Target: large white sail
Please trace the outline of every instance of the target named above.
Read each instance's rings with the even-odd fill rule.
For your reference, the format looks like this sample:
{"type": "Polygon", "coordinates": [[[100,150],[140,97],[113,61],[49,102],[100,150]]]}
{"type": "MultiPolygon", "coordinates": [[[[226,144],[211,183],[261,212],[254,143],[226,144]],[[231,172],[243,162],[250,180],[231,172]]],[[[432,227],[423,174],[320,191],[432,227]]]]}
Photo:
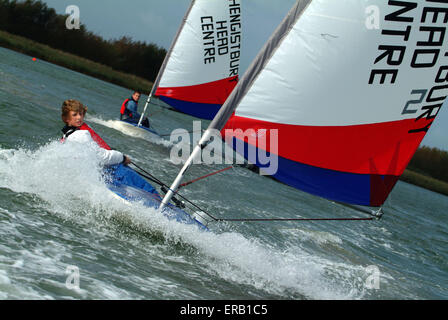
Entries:
{"type": "MultiPolygon", "coordinates": [[[[448,61],[446,27],[448,20],[448,2],[440,0],[413,1],[311,0],[299,0],[259,54],[208,128],[222,130],[223,135],[261,148],[278,156],[278,170],[272,175],[277,179],[299,189],[333,200],[362,205],[379,206],[384,202],[434,120],[448,93],[448,61]],[[248,128],[262,133],[255,142],[243,134],[248,128]],[[278,144],[266,138],[276,129],[278,144]]],[[[257,159],[256,164],[262,168],[262,164],[257,159]]]]}

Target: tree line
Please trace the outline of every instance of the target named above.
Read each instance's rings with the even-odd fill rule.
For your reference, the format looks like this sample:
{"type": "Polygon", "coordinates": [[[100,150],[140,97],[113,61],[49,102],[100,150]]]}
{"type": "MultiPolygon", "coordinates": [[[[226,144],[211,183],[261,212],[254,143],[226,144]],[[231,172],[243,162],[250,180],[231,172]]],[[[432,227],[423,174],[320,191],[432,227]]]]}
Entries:
{"type": "Polygon", "coordinates": [[[448,152],[435,148],[424,146],[418,149],[409,163],[408,168],[415,171],[432,177],[433,178],[447,182],[448,182],[448,152]]]}
{"type": "Polygon", "coordinates": [[[167,51],[153,43],[147,44],[146,42],[134,41],[129,37],[123,37],[119,39],[107,40],[87,30],[85,25],[81,24],[79,29],[66,29],[66,22],[68,15],[60,15],[52,8],[48,8],[46,4],[40,1],[32,0],[21,1],[13,0],[0,0],[0,30],[28,38],[35,41],[63,51],[68,52],[111,67],[116,70],[136,75],[154,82],[167,51]]]}

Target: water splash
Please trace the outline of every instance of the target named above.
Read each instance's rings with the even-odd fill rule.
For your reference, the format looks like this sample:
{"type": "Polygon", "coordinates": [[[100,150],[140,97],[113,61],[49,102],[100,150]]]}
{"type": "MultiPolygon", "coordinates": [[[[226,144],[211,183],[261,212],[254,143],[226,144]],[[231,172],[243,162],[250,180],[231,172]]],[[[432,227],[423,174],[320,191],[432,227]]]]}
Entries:
{"type": "MultiPolygon", "coordinates": [[[[34,150],[21,149],[0,151],[0,188],[6,188],[18,193],[28,193],[36,196],[42,200],[41,204],[46,210],[86,228],[91,228],[94,233],[101,233],[105,224],[122,226],[126,229],[143,234],[161,234],[165,245],[172,249],[179,245],[190,247],[195,252],[193,262],[203,268],[201,277],[212,278],[217,276],[224,281],[246,285],[273,295],[317,299],[344,299],[359,298],[363,296],[362,282],[358,279],[364,268],[340,263],[336,266],[332,261],[307,252],[296,245],[290,245],[287,250],[273,246],[259,239],[245,236],[239,233],[230,231],[203,232],[194,226],[182,224],[168,219],[155,209],[144,207],[142,203],[127,204],[115,198],[105,185],[101,173],[100,161],[94,152],[81,145],[51,142],[34,150]]],[[[100,297],[130,297],[116,288],[116,294],[111,288],[106,293],[96,292],[100,297]]],[[[88,297],[88,293],[82,292],[78,298],[88,297]]],[[[190,254],[191,250],[179,254],[190,254]]],[[[139,279],[144,283],[147,279],[139,279]]],[[[7,279],[6,273],[3,278],[7,279]]]]}
{"type": "Polygon", "coordinates": [[[104,120],[98,117],[88,116],[86,119],[86,121],[94,122],[103,126],[111,128],[129,136],[138,138],[167,147],[172,147],[173,144],[171,142],[143,129],[137,128],[122,121],[118,120],[104,120]]]}

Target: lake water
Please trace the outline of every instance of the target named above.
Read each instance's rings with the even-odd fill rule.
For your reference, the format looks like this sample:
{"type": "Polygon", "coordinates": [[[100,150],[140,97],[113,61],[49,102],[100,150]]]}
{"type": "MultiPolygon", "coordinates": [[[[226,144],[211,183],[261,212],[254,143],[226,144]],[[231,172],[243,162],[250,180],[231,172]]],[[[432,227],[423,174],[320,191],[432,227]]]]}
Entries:
{"type": "MultiPolygon", "coordinates": [[[[90,108],[86,120],[112,147],[129,155],[137,163],[169,185],[181,167],[170,162],[171,143],[165,139],[133,133],[117,121],[120,104],[131,94],[129,90],[38,60],[34,63],[30,57],[0,47],[0,232],[0,299],[274,299],[289,300],[312,299],[448,299],[448,231],[447,227],[448,197],[402,182],[398,183],[384,206],[384,217],[378,221],[212,223],[209,232],[202,232],[193,227],[168,220],[157,212],[138,203],[127,205],[111,196],[101,179],[101,171],[92,155],[84,150],[74,150],[59,142],[61,128],[60,107],[65,98],[79,99],[90,108]],[[79,273],[79,287],[71,277],[79,273]]],[[[294,189],[241,168],[235,168],[193,184],[182,191],[184,195],[218,218],[325,218],[366,217],[361,213],[294,189]]],[[[151,124],[160,133],[167,133],[176,128],[192,129],[192,117],[151,105],[151,124]]],[[[225,166],[194,165],[188,175],[187,181],[225,166]]],[[[140,109],[147,97],[141,96],[140,109]]]]}

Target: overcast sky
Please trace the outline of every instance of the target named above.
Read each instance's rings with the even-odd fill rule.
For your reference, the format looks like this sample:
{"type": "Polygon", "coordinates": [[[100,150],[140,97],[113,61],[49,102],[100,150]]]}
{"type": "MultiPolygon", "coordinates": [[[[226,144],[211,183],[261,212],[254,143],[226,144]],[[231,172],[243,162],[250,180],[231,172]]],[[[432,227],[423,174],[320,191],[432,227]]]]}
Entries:
{"type": "MultiPolygon", "coordinates": [[[[80,19],[87,29],[107,39],[118,38],[122,36],[129,36],[136,40],[152,42],[168,50],[172,41],[190,4],[190,0],[131,0],[127,1],[117,0],[44,0],[48,7],[55,8],[58,14],[65,14],[66,7],[70,5],[77,5],[80,10],[80,19]]],[[[243,0],[242,4],[243,16],[246,30],[242,45],[241,72],[245,71],[265,42],[294,4],[296,0],[243,0]]]]}
{"type": "MultiPolygon", "coordinates": [[[[156,44],[168,50],[184,15],[190,3],[190,0],[131,0],[127,1],[119,0],[42,0],[50,7],[56,9],[57,13],[64,14],[67,6],[76,4],[80,10],[80,19],[87,29],[106,39],[118,38],[122,36],[128,36],[136,40],[156,44]]],[[[242,5],[244,24],[244,36],[242,44],[242,50],[240,74],[242,75],[263,45],[293,5],[296,0],[243,0],[242,5]]],[[[446,103],[423,141],[423,144],[448,150],[448,104],[446,103]]]]}

